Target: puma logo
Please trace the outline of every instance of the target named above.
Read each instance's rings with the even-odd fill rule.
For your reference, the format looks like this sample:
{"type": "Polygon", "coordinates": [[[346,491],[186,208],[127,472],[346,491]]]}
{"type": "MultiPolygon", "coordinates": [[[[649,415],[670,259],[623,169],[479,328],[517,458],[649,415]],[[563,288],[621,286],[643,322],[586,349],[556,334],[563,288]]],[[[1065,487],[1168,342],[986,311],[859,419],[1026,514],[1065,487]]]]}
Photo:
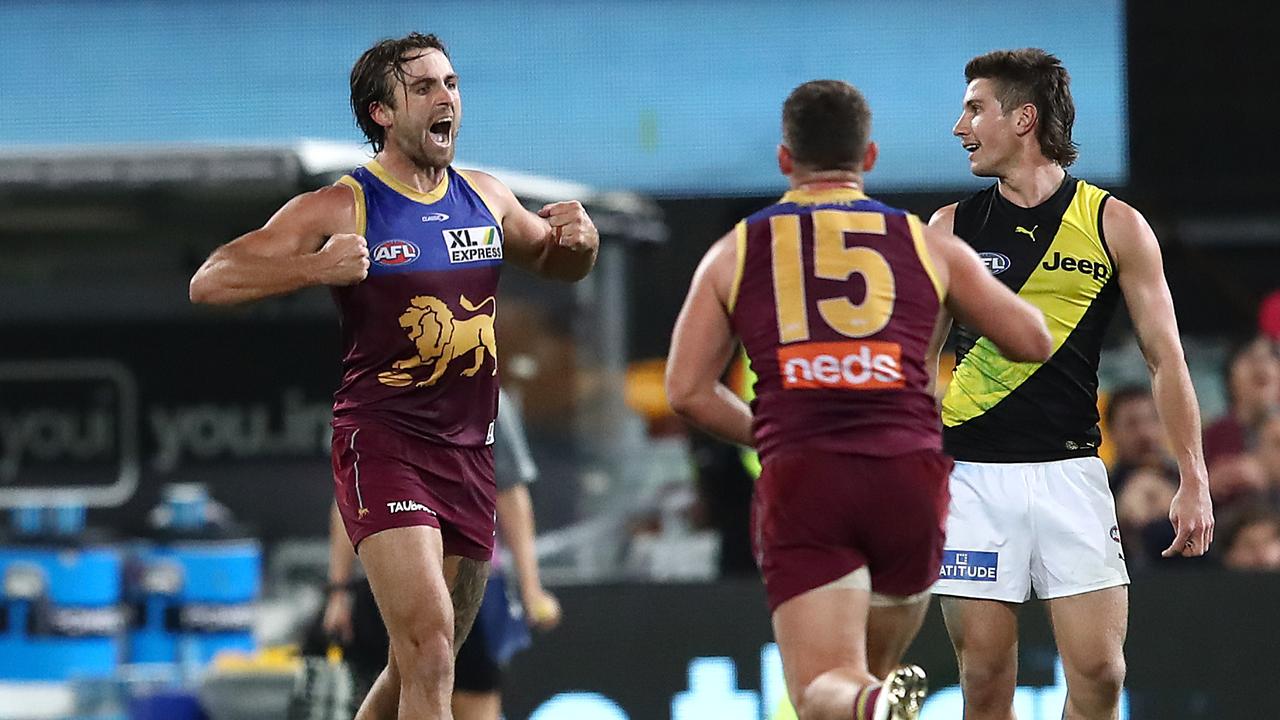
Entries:
{"type": "Polygon", "coordinates": [[[1015,229],[1016,233],[1024,234],[1028,236],[1035,242],[1036,240],[1034,233],[1038,228],[1038,224],[1029,230],[1021,226],[1017,226],[1015,229]]]}

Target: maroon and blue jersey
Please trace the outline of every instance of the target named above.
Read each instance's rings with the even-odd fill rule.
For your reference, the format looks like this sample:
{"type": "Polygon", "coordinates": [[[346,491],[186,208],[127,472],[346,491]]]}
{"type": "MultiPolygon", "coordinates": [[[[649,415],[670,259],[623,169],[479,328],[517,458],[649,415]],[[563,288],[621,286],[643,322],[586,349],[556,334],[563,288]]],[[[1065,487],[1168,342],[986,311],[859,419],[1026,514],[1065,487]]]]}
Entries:
{"type": "Polygon", "coordinates": [[[732,328],[744,347],[756,377],[752,432],[762,461],[785,446],[803,446],[830,452],[886,457],[941,447],[941,427],[935,398],[929,392],[928,350],[944,291],[930,265],[921,224],[917,217],[874,201],[851,187],[788,192],[779,202],[743,220],[736,226],[738,266],[729,302],[732,328]]]}
{"type": "Polygon", "coordinates": [[[456,446],[481,446],[491,443],[497,408],[498,377],[494,329],[495,299],[503,256],[502,227],[488,204],[463,173],[448,167],[444,181],[430,193],[421,193],[400,182],[374,161],[338,181],[355,191],[358,232],[367,239],[371,263],[368,277],[356,285],[332,289],[342,323],[343,377],[334,402],[334,427],[356,427],[369,420],[432,442],[456,446]]]}

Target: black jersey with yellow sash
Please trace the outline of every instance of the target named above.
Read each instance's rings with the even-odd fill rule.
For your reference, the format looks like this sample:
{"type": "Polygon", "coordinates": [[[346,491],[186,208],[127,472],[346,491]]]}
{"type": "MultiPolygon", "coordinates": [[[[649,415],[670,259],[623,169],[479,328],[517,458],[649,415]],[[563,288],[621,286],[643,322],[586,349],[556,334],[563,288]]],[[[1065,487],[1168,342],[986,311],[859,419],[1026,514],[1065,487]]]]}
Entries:
{"type": "Polygon", "coordinates": [[[1119,296],[1114,263],[1103,236],[1101,215],[1109,193],[1068,175],[1059,189],[1045,202],[1033,208],[1022,208],[1003,198],[995,185],[957,204],[953,230],[979,253],[987,267],[1009,288],[1042,311],[1053,338],[1053,354],[1046,363],[1017,363],[1004,358],[989,339],[958,327],[957,366],[943,402],[944,441],[947,452],[963,462],[1041,462],[1096,455],[1100,439],[1097,408],[1098,364],[1103,337],[1119,296]]]}

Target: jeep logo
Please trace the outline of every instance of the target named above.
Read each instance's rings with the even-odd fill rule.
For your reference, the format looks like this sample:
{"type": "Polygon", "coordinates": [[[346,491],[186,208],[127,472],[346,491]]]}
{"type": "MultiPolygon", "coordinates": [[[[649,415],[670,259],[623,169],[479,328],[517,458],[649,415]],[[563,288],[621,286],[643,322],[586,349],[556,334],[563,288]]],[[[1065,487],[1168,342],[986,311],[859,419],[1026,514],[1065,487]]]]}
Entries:
{"type": "Polygon", "coordinates": [[[1096,280],[1105,281],[1111,272],[1105,263],[1067,256],[1055,251],[1051,259],[1041,264],[1043,268],[1050,271],[1058,270],[1079,272],[1086,275],[1090,275],[1096,280]]]}

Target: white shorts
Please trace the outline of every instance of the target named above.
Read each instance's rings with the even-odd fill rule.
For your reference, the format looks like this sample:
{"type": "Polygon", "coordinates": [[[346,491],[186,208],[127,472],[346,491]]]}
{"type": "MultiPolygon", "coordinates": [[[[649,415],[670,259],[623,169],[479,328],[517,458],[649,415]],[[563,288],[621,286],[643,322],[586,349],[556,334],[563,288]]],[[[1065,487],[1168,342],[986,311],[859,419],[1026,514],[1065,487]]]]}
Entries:
{"type": "Polygon", "coordinates": [[[950,480],[951,501],[940,580],[934,588],[934,594],[1024,603],[1033,596],[1045,600],[1129,584],[1106,467],[1098,457],[1088,457],[1042,463],[982,463],[956,462],[950,480]]]}

